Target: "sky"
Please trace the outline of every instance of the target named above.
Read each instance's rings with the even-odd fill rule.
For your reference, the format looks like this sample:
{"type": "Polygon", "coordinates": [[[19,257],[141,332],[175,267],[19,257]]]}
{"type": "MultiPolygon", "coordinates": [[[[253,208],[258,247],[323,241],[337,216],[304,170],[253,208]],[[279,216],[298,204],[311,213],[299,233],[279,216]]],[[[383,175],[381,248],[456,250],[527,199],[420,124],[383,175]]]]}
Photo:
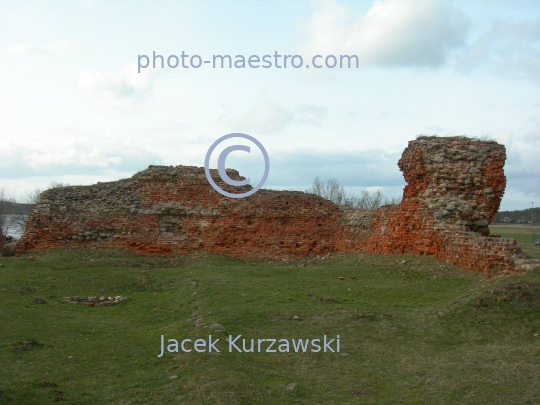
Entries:
{"type": "MultiPolygon", "coordinates": [[[[405,182],[396,164],[405,146],[419,135],[490,137],[507,147],[507,186],[500,210],[522,209],[540,205],[540,2],[487,0],[465,1],[423,0],[210,1],[19,1],[3,0],[0,7],[0,188],[17,197],[55,181],[75,185],[126,179],[151,165],[186,165],[203,167],[207,150],[218,137],[234,132],[250,134],[263,144],[270,157],[270,173],[264,188],[305,190],[315,178],[335,178],[351,191],[379,189],[389,197],[400,196],[405,182]],[[213,68],[211,63],[197,68],[189,64],[193,54],[211,62],[214,55],[264,56],[273,54],[302,56],[302,67],[239,68],[213,68]],[[356,55],[359,65],[352,68],[325,68],[324,61],[327,55],[356,55]],[[188,68],[171,66],[184,51],[188,68]],[[148,68],[139,68],[140,54],[151,57],[148,68]],[[153,52],[164,57],[164,68],[157,58],[155,69],[152,65],[153,52]],[[314,55],[322,55],[320,70],[311,64],[314,55]]],[[[263,157],[252,144],[251,153],[232,152],[226,165],[257,182],[264,169],[263,157]]],[[[219,146],[223,147],[246,142],[227,141],[219,146]]],[[[218,149],[210,164],[216,168],[218,149]]]]}

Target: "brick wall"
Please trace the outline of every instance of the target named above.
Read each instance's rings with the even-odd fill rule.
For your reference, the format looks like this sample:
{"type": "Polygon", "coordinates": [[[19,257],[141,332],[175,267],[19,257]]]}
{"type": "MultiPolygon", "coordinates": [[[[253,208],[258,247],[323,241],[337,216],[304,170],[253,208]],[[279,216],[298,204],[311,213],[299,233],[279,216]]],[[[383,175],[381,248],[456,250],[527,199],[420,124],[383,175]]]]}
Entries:
{"type": "MultiPolygon", "coordinates": [[[[202,249],[212,252],[244,257],[273,256],[302,256],[325,253],[336,250],[336,235],[341,209],[334,204],[319,197],[301,192],[262,190],[245,199],[231,199],[216,192],[208,183],[203,168],[179,166],[175,167],[151,166],[130,179],[90,186],[82,186],[48,190],[28,218],[26,233],[17,248],[17,255],[29,250],[44,250],[59,246],[85,246],[125,248],[144,253],[186,253],[202,249]]],[[[222,188],[234,192],[232,188],[221,181],[216,170],[213,177],[222,188]]],[[[240,179],[237,171],[229,170],[229,178],[240,179]]]]}
{"type": "MultiPolygon", "coordinates": [[[[410,142],[398,164],[407,182],[401,205],[385,207],[373,212],[345,209],[317,196],[300,192],[261,190],[246,199],[231,199],[220,195],[208,184],[203,168],[180,166],[152,166],[130,178],[114,182],[49,190],[43,193],[41,201],[29,216],[25,235],[17,246],[17,256],[28,250],[45,250],[60,246],[124,248],[144,253],[185,253],[201,250],[241,257],[299,257],[326,253],[331,251],[354,252],[427,254],[469,269],[487,272],[495,268],[512,269],[520,248],[513,240],[490,238],[488,226],[499,207],[506,183],[504,173],[505,147],[494,142],[486,142],[460,137],[422,137],[410,142]]],[[[231,192],[244,192],[226,185],[214,169],[213,178],[222,188],[231,192]]],[[[243,179],[236,171],[228,169],[229,176],[234,179],[243,179]]]]}
{"type": "Polygon", "coordinates": [[[493,142],[487,142],[461,137],[422,137],[410,142],[398,164],[407,182],[400,206],[383,207],[372,214],[369,236],[365,240],[365,250],[374,253],[402,253],[409,252],[419,255],[431,255],[468,269],[487,272],[494,268],[511,269],[521,249],[513,239],[490,238],[488,226],[499,207],[506,183],[503,168],[506,157],[504,146],[493,142]]]}

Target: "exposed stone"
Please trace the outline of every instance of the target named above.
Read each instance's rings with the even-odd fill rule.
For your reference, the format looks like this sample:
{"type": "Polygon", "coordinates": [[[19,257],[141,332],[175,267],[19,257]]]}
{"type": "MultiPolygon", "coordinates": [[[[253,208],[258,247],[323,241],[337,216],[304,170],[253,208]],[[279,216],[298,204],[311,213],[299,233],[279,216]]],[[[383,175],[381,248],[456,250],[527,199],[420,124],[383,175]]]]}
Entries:
{"type": "MultiPolygon", "coordinates": [[[[254,195],[244,199],[230,199],[216,192],[208,183],[203,168],[181,166],[175,167],[152,166],[128,179],[89,186],[73,186],[45,191],[28,219],[26,232],[18,246],[18,255],[30,250],[45,250],[60,246],[123,248],[143,253],[187,253],[200,250],[243,257],[257,257],[323,255],[336,249],[337,235],[341,222],[351,223],[350,227],[369,224],[370,213],[349,210],[354,215],[347,217],[341,208],[329,201],[311,194],[289,191],[260,190],[254,195]],[[118,235],[114,238],[98,237],[101,235],[118,235]],[[66,211],[59,211],[61,206],[67,207],[66,211]]],[[[231,192],[239,192],[225,183],[218,177],[217,170],[211,170],[217,184],[231,192]]],[[[228,175],[235,180],[244,179],[235,171],[229,170],[228,175]]]]}
{"type": "Polygon", "coordinates": [[[400,206],[383,207],[373,213],[369,234],[364,241],[365,245],[357,250],[367,250],[373,253],[403,253],[410,252],[416,255],[433,255],[447,262],[472,270],[488,272],[492,269],[515,269],[512,262],[520,252],[520,247],[513,239],[487,238],[489,231],[487,227],[498,209],[506,183],[503,168],[506,156],[504,146],[493,142],[487,142],[461,137],[421,137],[410,142],[398,164],[407,182],[400,206]],[[441,150],[451,158],[435,166],[430,163],[434,153],[439,154],[441,150]],[[465,181],[470,172],[474,174],[474,182],[465,181]],[[431,190],[434,197],[426,197],[426,190],[431,190]],[[476,159],[482,155],[487,159],[476,159]],[[489,190],[493,194],[484,194],[489,190]]]}
{"type": "Polygon", "coordinates": [[[4,245],[2,249],[2,256],[5,257],[11,257],[15,255],[16,248],[16,244],[14,241],[13,243],[9,243],[4,245]]]}
{"type": "Polygon", "coordinates": [[[481,220],[474,221],[473,224],[477,226],[483,226],[481,227],[487,226],[489,225],[489,221],[486,219],[479,219],[481,220]]]}
{"type": "Polygon", "coordinates": [[[288,392],[292,392],[296,390],[298,386],[298,384],[296,383],[289,383],[291,384],[287,384],[284,389],[288,392]]]}
{"type": "Polygon", "coordinates": [[[71,303],[75,304],[80,303],[86,304],[90,306],[99,305],[113,305],[118,303],[127,299],[128,298],[124,296],[108,297],[102,297],[104,296],[98,298],[91,296],[87,298],[81,298],[77,296],[68,296],[63,298],[62,303],[71,303]]]}
{"type": "Polygon", "coordinates": [[[209,329],[211,329],[218,333],[225,333],[226,331],[225,327],[217,323],[215,323],[211,325],[210,324],[209,329]]]}
{"type": "MultiPolygon", "coordinates": [[[[323,261],[330,252],[362,252],[400,254],[408,252],[418,255],[431,255],[447,262],[472,270],[488,272],[496,268],[511,271],[521,271],[513,263],[520,251],[519,245],[512,239],[490,238],[488,226],[499,207],[506,183],[503,168],[506,157],[504,145],[461,137],[420,137],[408,145],[398,163],[407,183],[401,204],[372,211],[345,209],[315,195],[291,191],[260,190],[249,198],[233,199],[222,196],[209,185],[203,168],[186,166],[152,166],[128,179],[89,186],[72,186],[45,191],[28,218],[26,232],[17,246],[16,255],[32,250],[42,251],[61,246],[120,248],[151,254],[187,253],[204,250],[209,252],[240,257],[303,257],[311,255],[323,261]]],[[[250,186],[236,188],[223,183],[216,170],[210,170],[215,182],[226,191],[240,193],[249,190],[250,186]]],[[[228,168],[227,173],[234,180],[244,180],[237,171],[228,168]]]]}
{"type": "Polygon", "coordinates": [[[46,301],[42,298],[36,298],[32,300],[32,303],[37,304],[46,304],[46,301]]]}

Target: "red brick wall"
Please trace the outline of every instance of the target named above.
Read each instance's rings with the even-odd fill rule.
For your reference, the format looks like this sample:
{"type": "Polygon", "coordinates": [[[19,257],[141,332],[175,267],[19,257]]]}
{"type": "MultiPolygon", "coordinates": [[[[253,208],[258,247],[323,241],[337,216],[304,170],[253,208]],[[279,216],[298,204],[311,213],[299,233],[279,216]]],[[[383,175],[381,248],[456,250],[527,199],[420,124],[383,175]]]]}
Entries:
{"type": "MultiPolygon", "coordinates": [[[[175,167],[152,166],[130,178],[116,182],[48,190],[29,217],[26,232],[16,249],[19,255],[28,250],[44,250],[60,246],[87,246],[124,248],[144,253],[185,253],[201,250],[241,257],[276,257],[324,254],[329,251],[387,253],[406,253],[432,255],[468,269],[487,272],[494,268],[511,269],[519,249],[514,240],[489,238],[487,226],[497,211],[507,183],[504,174],[505,149],[502,145],[459,137],[442,138],[422,137],[410,142],[398,164],[407,182],[401,204],[369,212],[343,209],[320,197],[300,192],[261,190],[246,199],[231,199],[220,195],[207,182],[203,168],[179,166],[175,167]]],[[[214,170],[214,178],[221,187],[232,192],[240,192],[224,184],[214,170]]],[[[235,170],[228,173],[231,178],[242,179],[235,170]]]]}
{"type": "MultiPolygon", "coordinates": [[[[145,253],[185,253],[203,249],[211,252],[243,257],[274,256],[303,256],[336,250],[336,237],[340,215],[340,208],[328,201],[316,196],[300,192],[261,190],[246,199],[231,199],[220,195],[207,182],[203,168],[187,167],[151,167],[130,179],[84,187],[71,187],[50,190],[42,195],[42,200],[29,217],[26,232],[17,249],[17,255],[29,250],[44,250],[59,246],[88,246],[125,248],[145,253]]],[[[226,189],[226,185],[216,176],[216,182],[226,189]]],[[[239,178],[237,172],[230,171],[229,176],[239,178]]]]}
{"type": "Polygon", "coordinates": [[[499,207],[506,183],[503,168],[506,157],[504,146],[494,143],[459,137],[442,138],[434,137],[421,137],[410,142],[398,164],[407,182],[400,206],[384,207],[373,213],[370,228],[370,234],[365,240],[365,250],[374,253],[401,253],[410,252],[417,255],[431,255],[468,269],[487,272],[495,268],[510,269],[520,249],[515,240],[484,237],[489,234],[488,226],[499,207]]]}
{"type": "Polygon", "coordinates": [[[429,213],[412,203],[403,206],[389,207],[382,208],[374,213],[370,230],[370,235],[365,240],[365,249],[371,253],[388,254],[398,254],[410,252],[416,255],[429,255],[434,256],[446,262],[471,270],[486,272],[496,269],[510,270],[514,268],[513,261],[520,252],[520,248],[514,239],[506,239],[486,237],[478,233],[452,229],[441,227],[429,218],[429,213]]]}

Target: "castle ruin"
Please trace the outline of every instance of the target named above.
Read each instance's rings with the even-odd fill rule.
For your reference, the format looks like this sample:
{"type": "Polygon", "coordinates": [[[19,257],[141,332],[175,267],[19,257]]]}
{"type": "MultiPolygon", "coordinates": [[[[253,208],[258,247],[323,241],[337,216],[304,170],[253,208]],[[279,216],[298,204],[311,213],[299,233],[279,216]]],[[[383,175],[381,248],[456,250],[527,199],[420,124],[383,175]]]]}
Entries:
{"type": "MultiPolygon", "coordinates": [[[[400,205],[382,207],[375,211],[347,209],[315,195],[292,191],[260,190],[250,197],[239,199],[224,197],[212,188],[205,177],[204,168],[184,166],[152,166],[129,179],[87,186],[73,186],[45,191],[28,219],[26,232],[17,246],[16,254],[20,255],[29,250],[42,251],[61,246],[121,248],[149,254],[187,253],[201,250],[245,258],[262,257],[302,257],[330,252],[411,253],[418,255],[430,255],[465,268],[487,273],[494,269],[516,271],[520,248],[514,240],[489,237],[488,226],[499,207],[506,183],[503,167],[506,158],[504,145],[462,137],[420,137],[408,144],[398,164],[407,182],[400,205]]],[[[232,192],[240,191],[223,182],[215,169],[211,175],[222,189],[232,192]]],[[[243,179],[236,170],[226,169],[230,178],[238,180],[243,179]]]]}

